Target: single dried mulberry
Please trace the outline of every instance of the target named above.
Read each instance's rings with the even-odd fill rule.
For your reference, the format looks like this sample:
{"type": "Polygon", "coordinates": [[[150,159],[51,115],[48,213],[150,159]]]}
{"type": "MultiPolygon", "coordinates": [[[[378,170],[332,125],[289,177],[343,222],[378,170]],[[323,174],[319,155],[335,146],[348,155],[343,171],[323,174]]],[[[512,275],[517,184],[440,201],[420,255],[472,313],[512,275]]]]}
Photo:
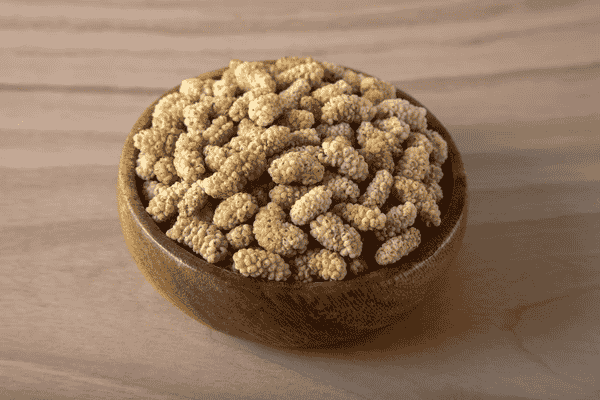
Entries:
{"type": "Polygon", "coordinates": [[[385,241],[400,234],[414,224],[417,214],[417,209],[414,204],[410,202],[407,202],[402,205],[392,207],[386,214],[386,220],[385,227],[380,230],[376,230],[375,234],[378,240],[385,241]]]}
{"type": "Polygon", "coordinates": [[[250,101],[248,108],[248,115],[250,119],[260,126],[266,126],[272,123],[277,118],[280,116],[283,110],[278,95],[274,93],[268,93],[250,101]]]}
{"type": "Polygon", "coordinates": [[[331,98],[322,108],[322,115],[321,120],[331,125],[337,122],[359,123],[365,121],[369,121],[373,119],[375,115],[376,109],[370,101],[356,95],[340,95],[331,98]]]}
{"type": "Polygon", "coordinates": [[[396,175],[405,177],[414,180],[423,180],[429,170],[430,165],[429,162],[429,155],[423,146],[419,146],[417,147],[411,147],[407,148],[404,154],[397,164],[395,171],[396,175]]]}
{"type": "Polygon", "coordinates": [[[441,225],[441,212],[435,200],[431,197],[424,201],[419,204],[419,214],[421,218],[425,223],[428,228],[432,225],[437,226],[441,225]]]}
{"type": "Polygon", "coordinates": [[[332,192],[322,185],[313,188],[294,203],[294,204],[291,208],[290,213],[291,221],[297,225],[304,225],[314,219],[317,215],[322,214],[328,210],[332,202],[332,192]]]}
{"type": "Polygon", "coordinates": [[[159,191],[170,186],[153,180],[145,180],[143,184],[143,194],[145,198],[148,202],[153,198],[154,198],[159,191]]]}
{"type": "Polygon", "coordinates": [[[347,177],[325,170],[324,177],[322,183],[327,189],[332,191],[332,200],[338,202],[347,202],[356,203],[360,195],[360,190],[357,184],[347,177]]]}
{"type": "Polygon", "coordinates": [[[401,235],[393,237],[382,244],[375,254],[375,259],[378,264],[383,265],[392,264],[418,247],[421,241],[421,235],[419,230],[413,227],[409,229],[401,234],[401,235]]]}
{"type": "Polygon", "coordinates": [[[197,102],[204,96],[213,96],[212,87],[214,83],[213,79],[190,78],[182,81],[180,85],[179,91],[190,98],[193,102],[197,102]]]}
{"type": "Polygon", "coordinates": [[[214,172],[218,171],[225,162],[227,158],[231,155],[229,150],[224,147],[210,145],[206,145],[203,150],[204,160],[205,166],[214,172]]]}
{"type": "Polygon", "coordinates": [[[439,183],[443,177],[443,172],[440,166],[433,164],[430,163],[430,167],[428,172],[423,180],[424,183],[428,184],[432,182],[435,183],[439,183]]]}
{"type": "Polygon", "coordinates": [[[244,223],[258,211],[258,206],[255,199],[249,193],[237,193],[221,202],[217,207],[214,215],[213,222],[217,227],[225,230],[229,230],[240,224],[244,223]]]}
{"type": "Polygon", "coordinates": [[[239,249],[248,247],[254,240],[253,227],[249,224],[242,224],[234,228],[225,235],[231,247],[235,249],[239,249]]]}
{"type": "Polygon", "coordinates": [[[275,62],[273,72],[275,74],[279,74],[296,66],[309,63],[314,62],[314,59],[310,56],[303,57],[293,56],[285,56],[280,58],[275,62]]]}
{"type": "Polygon", "coordinates": [[[381,212],[378,207],[367,207],[359,204],[345,203],[339,203],[332,208],[331,212],[341,217],[348,222],[355,228],[361,231],[375,230],[384,228],[386,221],[386,215],[381,212]]]}
{"type": "Polygon", "coordinates": [[[150,202],[146,210],[156,222],[163,222],[176,214],[178,203],[190,187],[190,185],[184,182],[176,182],[176,183],[159,191],[156,195],[150,202]]]}
{"type": "Polygon", "coordinates": [[[286,214],[275,202],[269,202],[266,207],[261,207],[255,217],[253,228],[254,235],[259,245],[267,250],[281,255],[285,257],[292,257],[298,254],[306,251],[308,243],[308,235],[298,227],[288,222],[285,222],[286,214]]]}
{"type": "Polygon", "coordinates": [[[184,244],[193,249],[194,252],[202,256],[207,262],[212,263],[218,262],[223,260],[229,255],[228,248],[229,244],[226,238],[223,234],[216,226],[194,217],[185,217],[179,216],[174,226],[165,233],[170,238],[184,244]]]}
{"type": "Polygon", "coordinates": [[[214,96],[235,97],[238,93],[242,91],[239,87],[233,70],[229,69],[224,72],[220,80],[215,80],[212,88],[214,96]]]}
{"type": "Polygon", "coordinates": [[[264,131],[261,135],[259,141],[264,145],[266,157],[269,157],[275,154],[280,152],[284,149],[289,146],[293,139],[291,133],[290,128],[283,126],[277,125],[273,125],[264,131]]]}
{"type": "Polygon", "coordinates": [[[333,84],[328,84],[312,92],[311,96],[319,101],[323,105],[327,103],[331,98],[344,94],[348,95],[352,94],[352,87],[348,83],[343,80],[340,80],[333,84]]]}
{"type": "Polygon", "coordinates": [[[325,280],[343,280],[347,274],[347,265],[343,258],[336,252],[325,249],[321,249],[321,250],[312,254],[308,258],[308,264],[310,269],[316,272],[319,276],[325,280]]]}
{"type": "Polygon", "coordinates": [[[262,89],[266,89],[270,92],[275,92],[276,88],[276,84],[272,77],[265,69],[263,63],[251,62],[241,62],[234,70],[237,83],[240,88],[245,92],[258,88],[262,89]]]}
{"type": "Polygon", "coordinates": [[[182,128],[184,119],[183,114],[183,109],[193,102],[192,98],[178,91],[166,95],[157,102],[152,114],[152,126],[160,130],[168,130],[174,128],[182,128]]]}
{"type": "Polygon", "coordinates": [[[291,274],[289,266],[279,255],[262,249],[253,248],[239,250],[233,254],[234,268],[240,272],[244,277],[261,277],[269,279],[267,280],[283,281],[287,280],[291,274]]]}
{"type": "Polygon", "coordinates": [[[201,186],[201,181],[195,181],[189,188],[182,197],[177,206],[180,216],[188,217],[193,215],[206,205],[208,199],[208,195],[204,191],[204,190],[201,186]]]}
{"type": "Polygon", "coordinates": [[[392,189],[392,193],[401,203],[410,202],[416,205],[418,203],[428,199],[429,193],[424,183],[401,176],[396,176],[394,185],[392,189]]]}
{"type": "Polygon", "coordinates": [[[373,77],[368,77],[361,80],[360,85],[360,91],[363,95],[371,90],[377,90],[383,94],[383,99],[396,99],[396,88],[391,84],[378,79],[373,77]]]}
{"type": "Polygon", "coordinates": [[[376,114],[375,118],[381,119],[396,116],[401,120],[408,124],[413,131],[424,131],[427,127],[427,122],[426,117],[427,111],[425,108],[412,105],[408,100],[400,99],[387,99],[375,106],[376,110],[376,114]]]}
{"type": "Polygon", "coordinates": [[[447,143],[443,138],[438,132],[431,130],[427,129],[422,132],[429,140],[433,145],[433,149],[431,155],[433,162],[441,166],[446,160],[448,156],[448,147],[447,143]]]}
{"type": "Polygon", "coordinates": [[[349,141],[344,136],[337,136],[329,140],[323,141],[322,146],[324,152],[324,156],[319,158],[320,161],[334,167],[338,167],[339,173],[346,175],[352,179],[360,182],[365,180],[368,174],[368,165],[362,156],[354,149],[349,141]]]}
{"type": "MultiPolygon", "coordinates": [[[[297,79],[293,84],[286,89],[279,93],[279,97],[281,106],[284,111],[292,109],[297,109],[302,98],[306,96],[310,93],[311,87],[310,83],[305,79],[297,79]]],[[[320,104],[319,107],[320,110],[320,104]]]]}
{"type": "Polygon", "coordinates": [[[316,62],[309,62],[307,63],[297,65],[286,70],[275,76],[275,80],[278,88],[286,88],[291,84],[299,79],[304,79],[308,81],[313,88],[322,81],[324,74],[324,70],[320,64],[316,62]]]}
{"type": "Polygon", "coordinates": [[[288,184],[294,182],[299,182],[305,185],[309,185],[317,183],[322,180],[324,172],[324,166],[320,163],[318,159],[306,152],[292,152],[286,154],[279,158],[274,160],[269,167],[268,171],[274,182],[281,184],[288,184]]]}
{"type": "Polygon", "coordinates": [[[226,143],[232,138],[235,133],[234,125],[232,121],[228,120],[228,117],[224,116],[220,116],[213,120],[211,126],[204,130],[202,134],[205,143],[211,145],[222,146],[226,143]]]}
{"type": "Polygon", "coordinates": [[[359,201],[361,204],[367,207],[376,207],[381,208],[388,198],[395,181],[394,178],[390,172],[384,169],[377,171],[373,180],[369,184],[365,192],[361,197],[359,201]]]}
{"type": "Polygon", "coordinates": [[[200,101],[186,106],[183,111],[184,121],[188,133],[198,136],[201,136],[203,131],[210,126],[213,113],[213,103],[204,99],[200,101]]]}
{"type": "Polygon", "coordinates": [[[439,203],[443,198],[443,192],[441,187],[437,182],[433,181],[426,183],[427,190],[436,203],[439,203]]]}
{"type": "Polygon", "coordinates": [[[173,163],[178,176],[183,180],[189,183],[193,183],[202,177],[206,170],[205,167],[202,152],[203,147],[205,143],[202,137],[188,132],[184,132],[179,137],[175,145],[174,158],[173,163]]]}
{"type": "Polygon", "coordinates": [[[363,245],[360,234],[351,226],[343,223],[342,219],[331,212],[320,215],[310,223],[310,233],[319,243],[329,250],[338,252],[343,256],[347,256],[351,258],[355,258],[361,254],[363,245]]]}
{"type": "Polygon", "coordinates": [[[346,69],[343,74],[342,77],[343,80],[350,85],[352,89],[352,93],[356,95],[360,93],[360,88],[362,79],[365,79],[360,76],[360,75],[353,71],[349,69],[346,69]]]}
{"type": "Polygon", "coordinates": [[[314,128],[303,129],[297,130],[291,133],[290,145],[294,147],[309,146],[320,146],[321,142],[319,136],[314,128]]]}
{"type": "Polygon", "coordinates": [[[385,99],[385,97],[384,93],[379,90],[375,89],[371,89],[362,94],[362,97],[368,100],[375,106],[385,99]]]}
{"type": "Polygon", "coordinates": [[[173,156],[175,148],[175,143],[184,131],[178,128],[171,127],[166,129],[161,129],[152,127],[148,129],[143,129],[136,133],[133,138],[134,147],[140,150],[140,154],[145,154],[153,156],[157,160],[165,156],[173,156]]]}
{"type": "Polygon", "coordinates": [[[256,146],[260,141],[260,139],[256,139],[245,136],[234,136],[230,141],[223,146],[227,153],[227,157],[229,157],[235,153],[238,153],[248,149],[252,146],[256,146]]]}
{"type": "Polygon", "coordinates": [[[278,120],[278,124],[289,127],[293,131],[311,128],[315,122],[314,115],[308,111],[293,109],[284,112],[280,120],[278,120]]]}
{"type": "Polygon", "coordinates": [[[137,176],[144,180],[149,180],[155,178],[154,166],[158,160],[158,157],[150,153],[140,152],[136,161],[136,167],[135,171],[137,176]]]}

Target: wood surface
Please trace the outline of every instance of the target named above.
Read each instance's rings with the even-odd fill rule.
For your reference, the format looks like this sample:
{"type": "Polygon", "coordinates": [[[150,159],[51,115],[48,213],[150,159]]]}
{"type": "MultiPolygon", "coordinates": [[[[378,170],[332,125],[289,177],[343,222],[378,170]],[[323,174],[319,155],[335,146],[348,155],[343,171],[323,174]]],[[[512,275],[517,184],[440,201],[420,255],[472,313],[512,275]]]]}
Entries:
{"type": "Polygon", "coordinates": [[[0,209],[0,399],[187,399],[191,398],[272,399],[328,398],[341,399],[435,398],[445,399],[598,399],[600,395],[600,141],[598,131],[600,95],[600,10],[597,1],[353,1],[277,2],[117,1],[0,1],[0,209]],[[124,139],[141,112],[161,93],[189,77],[227,65],[230,58],[246,60],[272,59],[287,55],[306,55],[356,68],[393,83],[425,104],[450,131],[463,155],[469,179],[470,198],[469,223],[463,245],[447,277],[448,289],[440,290],[405,323],[392,327],[369,343],[335,352],[286,352],[255,345],[209,330],[174,308],[143,279],[126,247],[117,216],[116,191],[117,168],[124,139]]]}

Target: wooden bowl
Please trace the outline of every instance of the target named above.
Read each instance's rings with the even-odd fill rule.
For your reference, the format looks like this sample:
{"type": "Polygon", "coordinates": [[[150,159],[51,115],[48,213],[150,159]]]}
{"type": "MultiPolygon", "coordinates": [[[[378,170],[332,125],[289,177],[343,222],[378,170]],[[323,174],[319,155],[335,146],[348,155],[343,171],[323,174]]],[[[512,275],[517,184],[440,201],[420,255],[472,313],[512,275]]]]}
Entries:
{"type": "MultiPolygon", "coordinates": [[[[467,222],[467,184],[463,162],[456,146],[446,129],[432,113],[427,113],[429,128],[438,131],[448,143],[448,158],[443,166],[444,177],[440,183],[444,196],[440,204],[442,222],[440,226],[421,229],[422,243],[417,249],[396,263],[386,266],[370,265],[368,271],[358,276],[349,271],[344,280],[306,283],[293,281],[277,282],[244,277],[225,268],[211,264],[165,235],[168,226],[158,226],[146,211],[147,202],[142,195],[142,181],[135,173],[136,160],[139,152],[133,145],[133,137],[139,130],[151,127],[151,115],[158,99],[143,112],[133,127],[125,142],[119,166],[117,192],[119,216],[126,243],[139,269],[160,294],[192,318],[220,332],[278,348],[321,348],[334,347],[347,342],[355,342],[405,317],[430,293],[441,283],[437,278],[450,264],[461,246],[467,222]]],[[[423,105],[402,90],[397,90],[397,97],[406,99],[418,107],[423,105]]],[[[199,75],[203,78],[219,79],[226,68],[199,75]]],[[[372,251],[379,243],[364,241],[363,251],[372,251]]],[[[163,95],[178,91],[179,85],[163,95]]]]}

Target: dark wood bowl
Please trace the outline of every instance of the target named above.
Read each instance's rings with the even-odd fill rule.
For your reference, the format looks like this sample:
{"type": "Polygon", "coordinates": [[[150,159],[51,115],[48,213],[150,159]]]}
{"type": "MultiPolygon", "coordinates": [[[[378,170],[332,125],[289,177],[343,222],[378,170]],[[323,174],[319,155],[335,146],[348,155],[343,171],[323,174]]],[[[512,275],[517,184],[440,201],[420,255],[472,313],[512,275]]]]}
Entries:
{"type": "MultiPolygon", "coordinates": [[[[269,281],[244,277],[225,268],[207,262],[165,235],[168,226],[158,225],[145,210],[147,203],[142,194],[142,181],[135,173],[136,160],[139,152],[133,145],[133,137],[139,130],[151,127],[151,115],[158,99],[140,115],[126,140],[119,165],[117,192],[119,216],[126,243],[139,269],[159,293],[187,315],[211,328],[233,336],[280,348],[325,348],[359,340],[406,317],[429,294],[442,284],[438,277],[449,266],[459,249],[466,229],[468,204],[466,174],[461,156],[449,133],[433,114],[427,113],[429,128],[438,131],[448,143],[448,158],[443,167],[444,177],[440,183],[444,196],[440,204],[442,222],[440,226],[421,229],[422,243],[417,249],[396,263],[387,266],[371,265],[366,273],[356,276],[350,271],[344,280],[304,283],[289,280],[284,282],[269,281]]],[[[406,99],[418,107],[423,105],[403,91],[397,89],[397,97],[406,99]]],[[[199,75],[203,78],[219,79],[224,69],[199,75]]],[[[363,251],[372,251],[378,243],[365,240],[363,251]]],[[[178,90],[179,85],[162,96],[178,90]]]]}

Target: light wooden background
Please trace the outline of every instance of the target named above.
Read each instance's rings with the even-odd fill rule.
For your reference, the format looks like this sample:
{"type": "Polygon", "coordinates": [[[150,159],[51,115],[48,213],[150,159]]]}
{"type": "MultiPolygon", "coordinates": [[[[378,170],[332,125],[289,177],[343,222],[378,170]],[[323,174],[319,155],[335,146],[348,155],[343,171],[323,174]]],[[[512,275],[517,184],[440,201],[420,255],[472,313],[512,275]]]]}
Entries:
{"type": "Polygon", "coordinates": [[[600,153],[599,116],[600,92],[600,14],[598,1],[330,1],[274,2],[142,1],[0,1],[0,399],[310,399],[600,399],[600,153]],[[394,327],[370,344],[340,352],[284,352],[261,347],[208,330],[171,306],[141,276],[123,241],[116,209],[117,167],[123,142],[139,114],[159,95],[186,78],[227,65],[231,57],[246,60],[273,59],[286,55],[307,55],[359,69],[392,82],[424,103],[450,130],[465,158],[472,200],[466,240],[447,279],[448,289],[435,294],[405,323],[394,327]]]}

